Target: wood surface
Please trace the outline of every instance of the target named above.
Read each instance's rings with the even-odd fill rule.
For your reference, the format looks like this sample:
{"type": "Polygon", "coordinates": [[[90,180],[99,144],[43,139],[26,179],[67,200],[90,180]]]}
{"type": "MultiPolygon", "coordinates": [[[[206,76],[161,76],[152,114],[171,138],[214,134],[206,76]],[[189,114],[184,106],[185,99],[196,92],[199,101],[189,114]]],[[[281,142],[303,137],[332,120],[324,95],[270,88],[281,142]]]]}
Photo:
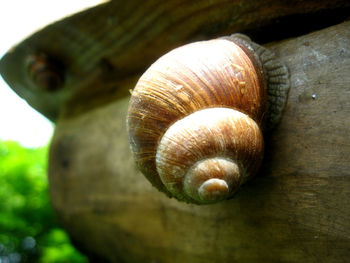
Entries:
{"type": "Polygon", "coordinates": [[[289,67],[291,78],[291,88],[287,105],[281,123],[266,139],[265,159],[259,174],[239,191],[233,199],[218,204],[201,206],[182,203],[159,192],[137,171],[130,153],[125,127],[125,118],[128,102],[127,96],[76,115],[62,115],[58,121],[50,151],[50,181],[52,202],[62,221],[72,237],[81,248],[111,262],[152,262],[165,263],[176,262],[207,263],[218,262],[349,262],[350,253],[350,64],[350,21],[302,36],[267,44],[289,67]]]}
{"type": "Polygon", "coordinates": [[[275,0],[252,1],[230,0],[169,0],[165,1],[153,0],[134,0],[122,1],[114,0],[57,22],[48,26],[17,45],[4,56],[0,63],[0,73],[12,88],[33,107],[55,122],[60,114],[70,118],[129,94],[128,90],[133,87],[138,77],[150,64],[167,51],[182,44],[202,39],[207,39],[236,32],[248,32],[260,43],[301,34],[311,28],[326,24],[331,25],[332,21],[341,19],[349,13],[350,1],[344,0],[291,0],[287,1],[275,0]],[[64,80],[61,89],[51,92],[39,89],[28,76],[28,56],[44,54],[64,67],[64,80]]]}

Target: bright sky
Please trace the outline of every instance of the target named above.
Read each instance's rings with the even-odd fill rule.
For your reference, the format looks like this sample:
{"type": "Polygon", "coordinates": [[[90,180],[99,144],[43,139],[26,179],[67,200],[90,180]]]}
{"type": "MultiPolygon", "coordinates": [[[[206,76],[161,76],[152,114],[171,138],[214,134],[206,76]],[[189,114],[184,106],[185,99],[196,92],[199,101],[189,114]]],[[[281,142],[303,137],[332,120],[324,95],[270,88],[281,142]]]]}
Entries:
{"type": "MultiPolygon", "coordinates": [[[[69,14],[75,13],[88,7],[93,6],[106,0],[28,0],[2,0],[0,6],[0,30],[1,34],[0,47],[0,57],[2,57],[6,52],[12,46],[46,25],[69,14]]],[[[54,125],[39,113],[33,109],[22,99],[15,94],[7,85],[0,76],[0,140],[15,140],[20,142],[23,146],[30,147],[36,147],[46,145],[52,136],[54,125]]]]}

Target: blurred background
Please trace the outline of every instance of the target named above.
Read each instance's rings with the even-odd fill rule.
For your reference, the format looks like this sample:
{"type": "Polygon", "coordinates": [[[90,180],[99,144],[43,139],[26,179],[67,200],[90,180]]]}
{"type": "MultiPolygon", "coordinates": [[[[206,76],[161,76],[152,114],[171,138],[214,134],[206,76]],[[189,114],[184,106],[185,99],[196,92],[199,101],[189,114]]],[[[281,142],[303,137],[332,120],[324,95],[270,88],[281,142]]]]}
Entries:
{"type": "MultiPolygon", "coordinates": [[[[23,100],[14,93],[0,76],[0,263],[39,262],[87,262],[87,258],[78,252],[72,245],[67,234],[60,225],[51,206],[48,187],[47,173],[48,145],[53,132],[54,126],[51,122],[33,109],[23,100]]],[[[97,0],[77,0],[71,1],[63,0],[59,1],[53,0],[32,0],[28,1],[18,0],[2,0],[0,6],[0,30],[1,34],[0,49],[0,58],[14,45],[46,25],[64,17],[105,1],[97,0]]]]}

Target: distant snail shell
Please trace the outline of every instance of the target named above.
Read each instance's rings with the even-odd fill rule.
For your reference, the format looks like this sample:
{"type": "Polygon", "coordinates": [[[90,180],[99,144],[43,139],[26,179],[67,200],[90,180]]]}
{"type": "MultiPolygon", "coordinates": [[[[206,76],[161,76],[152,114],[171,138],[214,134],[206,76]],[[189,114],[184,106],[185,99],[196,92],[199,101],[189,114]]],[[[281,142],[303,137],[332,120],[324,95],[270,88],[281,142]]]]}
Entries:
{"type": "Polygon", "coordinates": [[[61,87],[64,79],[63,74],[62,65],[56,61],[55,61],[44,54],[35,54],[37,55],[32,55],[27,58],[27,67],[29,79],[34,83],[36,87],[41,89],[45,91],[54,91],[61,87]]]}
{"type": "Polygon", "coordinates": [[[239,187],[257,172],[263,157],[263,131],[277,123],[281,117],[281,113],[286,101],[289,85],[287,68],[268,50],[252,42],[242,34],[233,36],[189,44],[173,50],[156,61],[140,78],[131,96],[127,119],[127,126],[131,148],[138,167],[152,183],[156,187],[167,194],[183,201],[199,204],[214,203],[232,197],[239,187]]]}

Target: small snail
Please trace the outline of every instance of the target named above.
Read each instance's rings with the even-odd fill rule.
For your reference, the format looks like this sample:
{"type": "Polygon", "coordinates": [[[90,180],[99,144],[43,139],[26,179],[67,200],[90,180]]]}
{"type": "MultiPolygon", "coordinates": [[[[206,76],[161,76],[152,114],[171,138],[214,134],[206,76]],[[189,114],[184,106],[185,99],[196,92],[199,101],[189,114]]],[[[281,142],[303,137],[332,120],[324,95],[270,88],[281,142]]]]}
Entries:
{"type": "Polygon", "coordinates": [[[28,76],[35,86],[45,91],[54,91],[63,86],[64,77],[62,67],[59,62],[55,61],[51,59],[46,55],[41,53],[42,54],[37,54],[28,56],[27,61],[27,66],[28,76]]]}
{"type": "Polygon", "coordinates": [[[287,68],[275,58],[269,50],[254,43],[244,35],[237,34],[227,37],[193,43],[174,49],[157,60],[141,77],[132,93],[127,116],[127,126],[131,148],[138,167],[154,186],[165,193],[182,201],[199,204],[208,204],[231,198],[240,186],[255,174],[258,170],[263,158],[263,132],[274,126],[279,120],[287,98],[289,83],[287,68]]]}

